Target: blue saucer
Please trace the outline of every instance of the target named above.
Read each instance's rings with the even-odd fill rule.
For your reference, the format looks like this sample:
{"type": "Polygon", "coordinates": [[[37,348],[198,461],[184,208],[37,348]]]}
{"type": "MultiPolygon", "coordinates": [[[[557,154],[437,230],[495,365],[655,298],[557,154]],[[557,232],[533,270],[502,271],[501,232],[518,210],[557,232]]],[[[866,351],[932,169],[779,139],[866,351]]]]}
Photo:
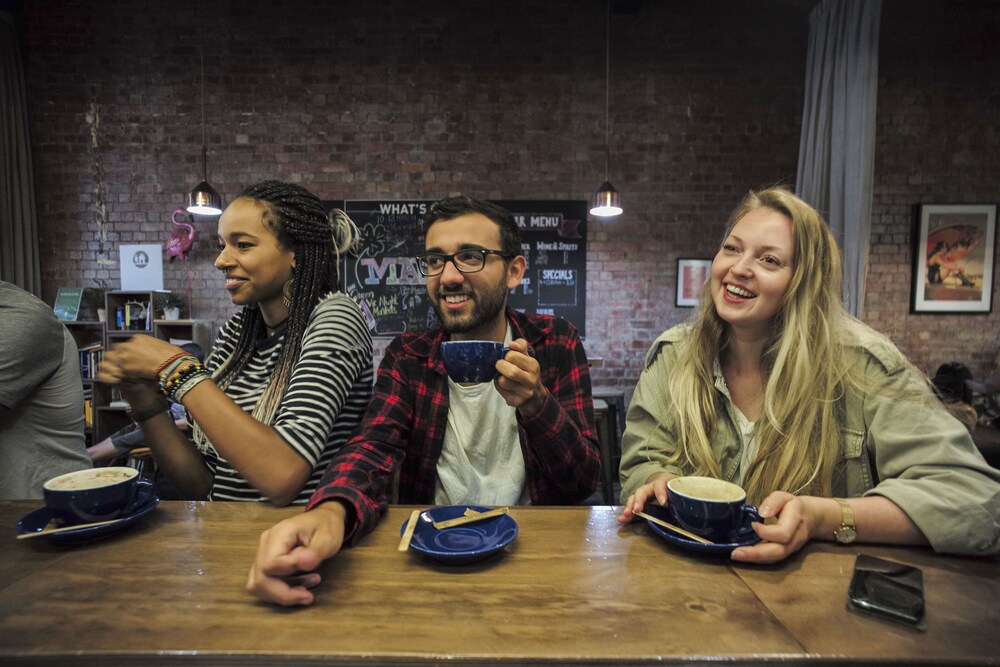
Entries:
{"type": "MultiPolygon", "coordinates": [[[[435,561],[451,564],[463,564],[481,561],[501,551],[518,536],[518,526],[515,520],[506,514],[472,523],[439,530],[432,525],[434,521],[443,521],[463,516],[467,509],[483,512],[493,508],[465,505],[435,507],[421,513],[410,544],[410,548],[435,561]]],[[[400,535],[405,529],[406,521],[400,526],[400,535]]]]}
{"type": "MultiPolygon", "coordinates": [[[[157,506],[160,500],[151,486],[148,490],[141,491],[131,509],[122,517],[105,525],[82,528],[56,533],[42,537],[55,544],[77,544],[107,537],[124,530],[150,512],[157,506]]],[[[35,533],[44,530],[53,518],[53,514],[48,507],[43,507],[27,514],[17,523],[16,527],[18,534],[35,533]]]]}
{"type": "MultiPolygon", "coordinates": [[[[658,535],[676,547],[703,555],[728,557],[735,548],[759,543],[761,539],[753,529],[748,525],[736,535],[735,541],[727,543],[702,544],[671,531],[651,521],[646,520],[647,525],[658,535]]],[[[649,514],[666,521],[676,523],[675,519],[666,507],[653,504],[645,506],[644,511],[649,514]]]]}

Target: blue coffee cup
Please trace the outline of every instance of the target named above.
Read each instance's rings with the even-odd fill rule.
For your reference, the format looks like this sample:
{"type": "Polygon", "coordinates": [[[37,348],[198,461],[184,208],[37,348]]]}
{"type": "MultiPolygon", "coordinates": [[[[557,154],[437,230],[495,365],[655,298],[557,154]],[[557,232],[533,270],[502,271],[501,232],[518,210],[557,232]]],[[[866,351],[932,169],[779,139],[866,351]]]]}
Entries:
{"type": "Polygon", "coordinates": [[[71,472],[52,478],[43,484],[43,494],[46,505],[55,517],[64,525],[73,525],[117,519],[128,513],[141,490],[152,487],[148,480],[141,479],[136,468],[122,467],[102,467],[71,472]]]}
{"type": "Polygon", "coordinates": [[[746,494],[742,488],[732,482],[706,477],[691,476],[673,478],[667,484],[668,508],[677,524],[689,531],[717,543],[735,543],[752,532],[751,522],[762,521],[755,507],[745,504],[746,494]]]}
{"type": "Polygon", "coordinates": [[[510,348],[499,342],[480,340],[470,341],[445,341],[441,343],[441,354],[444,365],[450,378],[457,383],[476,383],[489,382],[497,377],[496,363],[506,355],[510,348]]]}

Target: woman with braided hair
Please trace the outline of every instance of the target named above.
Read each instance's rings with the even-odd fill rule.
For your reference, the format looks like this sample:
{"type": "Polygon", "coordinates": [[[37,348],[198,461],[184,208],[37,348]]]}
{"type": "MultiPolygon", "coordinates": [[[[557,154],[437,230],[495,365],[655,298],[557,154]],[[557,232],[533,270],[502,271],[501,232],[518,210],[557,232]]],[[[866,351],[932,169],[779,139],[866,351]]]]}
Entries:
{"type": "Polygon", "coordinates": [[[131,406],[132,417],[141,427],[158,466],[183,496],[192,499],[266,501],[279,505],[304,504],[316,487],[327,464],[360,420],[372,392],[372,342],[359,306],[339,289],[338,259],[356,238],[357,230],[342,210],[327,214],[319,199],[303,187],[276,181],[264,181],[246,188],[223,212],[218,225],[219,254],[214,265],[225,275],[225,288],[241,310],[224,325],[204,367],[178,347],[148,336],[136,336],[106,351],[98,380],[119,387],[131,406]],[[192,424],[191,438],[177,429],[167,412],[168,398],[185,406],[192,424]]]}

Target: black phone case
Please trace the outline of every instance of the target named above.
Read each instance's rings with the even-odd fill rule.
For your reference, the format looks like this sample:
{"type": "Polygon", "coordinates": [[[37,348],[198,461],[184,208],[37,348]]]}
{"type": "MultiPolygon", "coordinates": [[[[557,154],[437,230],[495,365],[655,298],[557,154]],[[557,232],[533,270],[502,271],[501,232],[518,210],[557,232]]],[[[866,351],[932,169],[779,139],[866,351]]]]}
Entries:
{"type": "Polygon", "coordinates": [[[923,589],[923,572],[915,567],[862,554],[856,558],[854,571],[848,593],[848,608],[863,613],[877,616],[923,630],[925,626],[925,609],[923,589]]]}

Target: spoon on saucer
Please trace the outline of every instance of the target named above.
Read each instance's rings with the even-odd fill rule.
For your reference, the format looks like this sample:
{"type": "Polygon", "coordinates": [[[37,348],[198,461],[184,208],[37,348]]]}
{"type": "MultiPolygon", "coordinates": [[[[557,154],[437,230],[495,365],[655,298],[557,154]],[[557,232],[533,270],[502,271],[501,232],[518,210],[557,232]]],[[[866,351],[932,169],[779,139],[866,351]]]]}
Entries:
{"type": "Polygon", "coordinates": [[[646,519],[654,523],[683,536],[700,543],[708,545],[714,544],[713,542],[704,538],[658,518],[643,512],[633,511],[635,515],[646,519]]]}
{"type": "MultiPolygon", "coordinates": [[[[47,527],[40,531],[25,533],[17,535],[17,539],[28,539],[77,530],[81,529],[90,528],[112,524],[121,520],[121,518],[97,522],[52,528],[47,527]]],[[[54,522],[51,522],[47,525],[53,525],[54,522]]]]}

